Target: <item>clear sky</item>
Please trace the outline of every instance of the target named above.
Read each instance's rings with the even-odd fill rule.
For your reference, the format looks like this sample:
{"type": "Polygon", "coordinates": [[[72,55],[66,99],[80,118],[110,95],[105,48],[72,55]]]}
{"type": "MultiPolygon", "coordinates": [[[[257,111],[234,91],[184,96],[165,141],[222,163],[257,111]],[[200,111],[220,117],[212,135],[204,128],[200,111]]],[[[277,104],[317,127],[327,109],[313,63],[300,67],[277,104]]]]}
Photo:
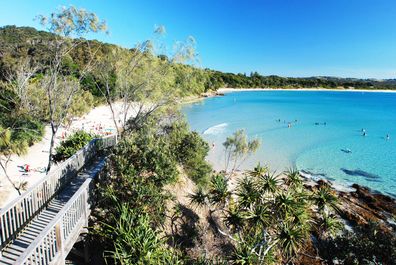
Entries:
{"type": "Polygon", "coordinates": [[[132,47],[137,42],[150,38],[155,25],[164,25],[167,30],[166,40],[170,43],[177,40],[184,40],[190,35],[196,39],[202,66],[227,72],[246,72],[257,71],[264,75],[275,74],[283,76],[310,76],[325,75],[345,77],[384,78],[396,78],[396,0],[209,0],[132,0],[128,1],[106,0],[76,0],[72,1],[42,0],[1,0],[0,25],[38,26],[33,19],[37,14],[48,14],[63,5],[71,5],[91,11],[107,21],[110,32],[109,36],[97,36],[98,39],[128,47],[132,47]]]}

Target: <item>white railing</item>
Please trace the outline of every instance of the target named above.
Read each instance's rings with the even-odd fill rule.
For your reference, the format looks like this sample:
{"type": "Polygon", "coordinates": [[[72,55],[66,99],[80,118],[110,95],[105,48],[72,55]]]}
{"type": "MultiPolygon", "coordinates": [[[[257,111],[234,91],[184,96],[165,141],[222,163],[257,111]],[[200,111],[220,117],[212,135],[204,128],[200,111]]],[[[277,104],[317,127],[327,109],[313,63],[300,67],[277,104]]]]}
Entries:
{"type": "Polygon", "coordinates": [[[97,153],[97,151],[115,145],[117,141],[117,137],[114,134],[103,138],[95,139],[88,143],[85,147],[81,149],[59,166],[58,168],[51,172],[39,182],[25,192],[20,196],[11,202],[5,207],[0,210],[0,249],[2,249],[7,243],[16,238],[19,231],[39,212],[40,212],[65,184],[69,183],[70,181],[84,165],[88,161],[94,157],[97,153]]]}
{"type": "Polygon", "coordinates": [[[65,258],[77,239],[82,229],[87,226],[87,224],[90,208],[89,201],[90,185],[93,181],[89,177],[56,216],[37,237],[24,252],[23,255],[16,260],[15,264],[47,264],[56,263],[59,261],[64,261],[65,258]]]}

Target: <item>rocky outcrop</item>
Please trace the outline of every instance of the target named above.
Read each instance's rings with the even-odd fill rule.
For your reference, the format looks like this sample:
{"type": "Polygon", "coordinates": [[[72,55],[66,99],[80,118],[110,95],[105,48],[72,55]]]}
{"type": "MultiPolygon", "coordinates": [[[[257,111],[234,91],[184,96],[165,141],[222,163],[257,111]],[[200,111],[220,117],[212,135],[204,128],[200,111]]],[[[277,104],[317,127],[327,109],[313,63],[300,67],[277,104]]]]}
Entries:
{"type": "Polygon", "coordinates": [[[385,230],[392,230],[396,229],[395,223],[396,211],[396,200],[388,196],[373,192],[367,188],[356,184],[352,186],[357,191],[347,192],[339,192],[340,204],[341,202],[340,211],[340,215],[353,225],[365,225],[371,222],[377,222],[385,230]]]}
{"type": "Polygon", "coordinates": [[[220,96],[224,96],[224,93],[216,91],[210,91],[202,93],[201,92],[201,97],[205,97],[203,98],[209,97],[220,96]]]}
{"type": "MultiPolygon", "coordinates": [[[[379,193],[371,191],[369,188],[361,186],[357,184],[352,185],[353,191],[336,191],[338,195],[340,204],[339,211],[340,216],[352,226],[361,225],[366,225],[370,222],[377,222],[385,230],[391,230],[396,231],[396,200],[389,196],[379,193]]],[[[331,185],[330,181],[322,180],[317,180],[315,186],[327,185],[331,185]]],[[[312,181],[310,185],[312,188],[312,181]]]]}

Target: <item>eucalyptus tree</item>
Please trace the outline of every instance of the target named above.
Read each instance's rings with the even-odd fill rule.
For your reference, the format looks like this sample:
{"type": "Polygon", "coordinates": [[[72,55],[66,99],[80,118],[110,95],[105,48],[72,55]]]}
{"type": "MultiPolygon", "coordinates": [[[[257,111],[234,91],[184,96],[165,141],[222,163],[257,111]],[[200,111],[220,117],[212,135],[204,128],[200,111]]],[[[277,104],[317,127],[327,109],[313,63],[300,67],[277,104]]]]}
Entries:
{"type": "Polygon", "coordinates": [[[172,51],[168,51],[168,49],[163,42],[163,37],[165,33],[165,27],[159,26],[154,29],[153,37],[149,40],[137,44],[131,49],[127,49],[116,47],[112,48],[102,62],[98,65],[97,70],[102,87],[97,83],[98,90],[104,95],[112,113],[114,124],[119,134],[124,132],[128,129],[135,129],[141,125],[153,113],[159,110],[167,110],[174,109],[176,105],[176,100],[183,95],[181,87],[184,86],[189,79],[187,73],[176,76],[175,68],[184,67],[182,63],[187,63],[192,65],[196,63],[195,41],[191,36],[185,41],[175,43],[172,51]],[[117,100],[121,102],[121,113],[117,115],[114,102],[117,100]]]}
{"type": "Polygon", "coordinates": [[[48,43],[49,54],[48,62],[43,67],[44,76],[41,81],[41,86],[44,88],[48,105],[48,112],[51,131],[51,137],[49,151],[49,159],[47,171],[50,170],[52,163],[52,157],[55,139],[58,130],[67,117],[75,95],[80,90],[80,81],[91,70],[95,57],[95,52],[90,49],[89,42],[83,37],[90,33],[98,33],[106,30],[106,25],[104,21],[100,21],[94,13],[71,6],[67,8],[63,7],[55,12],[48,17],[40,15],[38,19],[43,27],[49,32],[54,33],[55,38],[53,42],[48,43]],[[71,74],[64,72],[65,63],[70,59],[70,53],[83,44],[87,45],[86,62],[84,66],[77,72],[71,74]]]}
{"type": "MultiPolygon", "coordinates": [[[[39,66],[33,63],[31,59],[27,57],[20,60],[16,65],[13,70],[6,73],[7,86],[10,91],[12,91],[14,96],[10,96],[6,97],[6,100],[14,105],[13,110],[17,112],[18,115],[23,115],[32,111],[34,107],[30,98],[32,91],[32,85],[31,85],[33,77],[37,74],[39,70],[39,66]]],[[[5,105],[0,103],[0,107],[5,105]]]]}
{"type": "Polygon", "coordinates": [[[19,194],[26,187],[27,181],[14,181],[8,173],[8,166],[13,155],[21,155],[26,153],[29,145],[40,139],[43,133],[43,129],[38,119],[33,118],[32,115],[37,107],[31,99],[31,96],[34,91],[32,83],[32,79],[37,73],[38,67],[32,64],[30,58],[24,58],[15,65],[13,70],[3,73],[7,80],[0,85],[0,108],[1,112],[0,121],[0,168],[6,178],[19,194]]]}

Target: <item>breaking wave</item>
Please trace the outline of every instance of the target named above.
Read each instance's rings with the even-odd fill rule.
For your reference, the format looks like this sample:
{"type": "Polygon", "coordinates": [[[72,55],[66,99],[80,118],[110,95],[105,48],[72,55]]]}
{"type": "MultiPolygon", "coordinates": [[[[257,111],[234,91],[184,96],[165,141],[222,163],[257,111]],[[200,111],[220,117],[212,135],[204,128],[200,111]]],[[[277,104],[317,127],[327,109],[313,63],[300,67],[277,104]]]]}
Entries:
{"type": "Polygon", "coordinates": [[[214,126],[210,127],[203,132],[203,134],[210,134],[214,135],[222,133],[226,130],[224,129],[229,125],[226,123],[220,123],[222,124],[218,124],[214,126]]]}

